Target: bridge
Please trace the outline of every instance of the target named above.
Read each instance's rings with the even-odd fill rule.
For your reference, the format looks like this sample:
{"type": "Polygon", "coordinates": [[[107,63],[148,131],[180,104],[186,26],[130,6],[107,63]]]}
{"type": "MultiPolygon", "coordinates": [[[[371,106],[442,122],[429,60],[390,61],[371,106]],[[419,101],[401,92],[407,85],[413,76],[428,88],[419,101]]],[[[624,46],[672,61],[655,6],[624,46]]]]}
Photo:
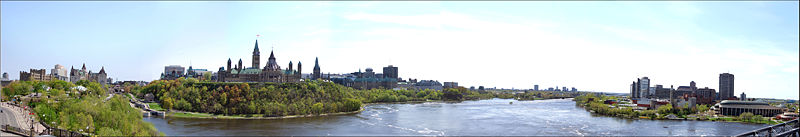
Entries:
{"type": "Polygon", "coordinates": [[[771,136],[782,137],[788,137],[786,136],[795,137],[800,137],[800,133],[799,135],[798,132],[800,129],[800,125],[798,124],[798,120],[800,120],[800,119],[796,119],[788,122],[783,123],[766,127],[758,129],[737,135],[735,136],[738,137],[744,137],[757,136],[759,137],[764,136],[773,137],[771,136]]]}

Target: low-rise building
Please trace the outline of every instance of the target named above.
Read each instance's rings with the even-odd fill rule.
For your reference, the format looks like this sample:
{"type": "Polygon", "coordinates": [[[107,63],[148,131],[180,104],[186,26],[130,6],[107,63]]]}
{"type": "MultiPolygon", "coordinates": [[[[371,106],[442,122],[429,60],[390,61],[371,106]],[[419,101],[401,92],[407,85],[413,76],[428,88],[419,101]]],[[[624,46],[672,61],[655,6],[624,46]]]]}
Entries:
{"type": "Polygon", "coordinates": [[[419,90],[430,89],[437,90],[441,90],[443,89],[443,85],[440,82],[432,80],[422,80],[418,82],[413,86],[417,89],[419,90]]]}
{"type": "Polygon", "coordinates": [[[456,82],[444,82],[444,88],[456,88],[458,87],[458,83],[456,82]]]}
{"type": "Polygon", "coordinates": [[[767,103],[763,102],[750,101],[728,100],[724,100],[714,106],[714,108],[718,114],[729,116],[738,116],[745,112],[749,112],[755,115],[759,115],[767,117],[772,117],[779,114],[783,113],[781,108],[777,107],[771,106],[767,103]]]}

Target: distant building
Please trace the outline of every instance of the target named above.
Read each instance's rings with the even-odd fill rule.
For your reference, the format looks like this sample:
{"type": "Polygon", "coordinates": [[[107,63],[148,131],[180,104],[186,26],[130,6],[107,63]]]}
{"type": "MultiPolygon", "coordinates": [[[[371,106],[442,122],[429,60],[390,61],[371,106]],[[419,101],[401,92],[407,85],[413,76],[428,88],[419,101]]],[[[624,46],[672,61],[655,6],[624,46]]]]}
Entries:
{"type": "Polygon", "coordinates": [[[302,80],[301,68],[301,64],[298,62],[298,71],[293,70],[292,62],[289,63],[289,69],[281,69],[277,62],[273,51],[271,51],[266,64],[267,65],[260,69],[260,52],[256,39],[252,58],[252,67],[246,67],[242,65],[242,59],[239,60],[237,65],[233,67],[230,57],[227,62],[227,67],[220,67],[216,75],[215,81],[222,82],[275,82],[279,83],[288,82],[298,82],[302,80]]]}
{"type": "Polygon", "coordinates": [[[51,74],[53,79],[56,79],[64,81],[69,81],[69,74],[67,69],[65,69],[65,67],[59,64],[56,64],[52,70],[51,68],[51,74]]]}
{"type": "Polygon", "coordinates": [[[633,99],[638,97],[638,84],[636,82],[638,81],[633,81],[631,85],[630,86],[630,98],[633,99]]]}
{"type": "Polygon", "coordinates": [[[771,106],[767,103],[763,102],[748,101],[728,100],[724,100],[714,106],[715,111],[719,114],[729,116],[738,116],[745,112],[750,112],[756,115],[760,115],[766,117],[772,117],[779,114],[783,113],[782,109],[778,107],[771,106]]]}
{"type": "Polygon", "coordinates": [[[475,89],[475,87],[474,86],[470,86],[469,90],[472,91],[476,90],[475,89]]]}
{"type": "Polygon", "coordinates": [[[0,80],[9,80],[9,76],[8,73],[4,72],[2,75],[2,79],[1,77],[0,80]]]}
{"type": "Polygon", "coordinates": [[[71,67],[70,72],[70,82],[72,82],[74,83],[80,80],[89,80],[89,73],[86,68],[85,64],[84,62],[81,69],[74,69],[74,67],[71,67]]]}
{"type": "Polygon", "coordinates": [[[458,87],[458,83],[456,82],[444,82],[444,88],[456,88],[458,87]]]}
{"type": "Polygon", "coordinates": [[[562,91],[568,91],[567,87],[562,87],[562,91]]]}
{"type": "Polygon", "coordinates": [[[639,81],[637,82],[639,87],[637,90],[639,90],[637,94],[639,96],[636,98],[643,98],[647,97],[650,92],[649,91],[650,83],[650,79],[647,77],[643,77],[637,80],[639,81]]]}
{"type": "Polygon", "coordinates": [[[0,79],[0,87],[4,87],[6,85],[10,84],[11,81],[13,81],[9,79],[9,77],[8,73],[4,72],[2,75],[2,77],[0,79]]]}
{"type": "MultiPolygon", "coordinates": [[[[370,89],[376,88],[391,89],[398,88],[398,84],[402,88],[413,88],[413,84],[417,83],[416,80],[409,79],[409,82],[397,82],[400,80],[398,78],[394,78],[397,76],[397,67],[391,66],[383,68],[393,74],[388,75],[380,73],[375,73],[372,68],[367,68],[365,72],[360,71],[347,74],[329,74],[323,79],[327,79],[335,83],[354,88],[359,89],[370,89]]],[[[321,78],[327,75],[320,75],[321,78]]]]}
{"type": "Polygon", "coordinates": [[[575,92],[579,91],[574,87],[573,88],[572,86],[571,91],[575,92]]]}
{"type": "Polygon", "coordinates": [[[715,97],[717,93],[716,93],[715,89],[711,89],[707,87],[703,88],[701,88],[696,90],[698,100],[697,98],[697,103],[700,104],[710,104],[714,103],[715,97]]]}
{"type": "Polygon", "coordinates": [[[398,79],[398,67],[394,67],[393,65],[390,65],[386,67],[383,67],[383,74],[385,78],[393,78],[398,79]]]}
{"type": "Polygon", "coordinates": [[[313,75],[312,73],[313,79],[323,78],[322,77],[322,76],[320,68],[318,61],[318,58],[315,58],[315,64],[313,70],[313,75]]]}
{"type": "Polygon", "coordinates": [[[484,89],[485,91],[484,86],[479,86],[478,90],[483,91],[484,89]]]}
{"type": "Polygon", "coordinates": [[[655,85],[655,98],[663,99],[667,99],[670,98],[670,90],[672,89],[666,88],[664,88],[663,85],[655,85]]]}
{"type": "Polygon", "coordinates": [[[719,89],[720,99],[723,100],[727,100],[733,98],[735,98],[734,93],[734,75],[729,73],[723,73],[719,75],[719,89]]]}
{"type": "Polygon", "coordinates": [[[421,80],[421,81],[416,83],[414,86],[417,89],[422,90],[426,89],[441,90],[443,89],[443,85],[440,82],[432,80],[421,80]]]}
{"type": "Polygon", "coordinates": [[[746,100],[746,95],[743,91],[740,95],[740,100],[742,101],[746,101],[747,99],[746,100]]]}
{"type": "Polygon", "coordinates": [[[161,75],[161,79],[164,80],[173,80],[181,77],[185,77],[185,68],[179,65],[170,65],[164,67],[164,71],[161,75]]]}
{"type": "Polygon", "coordinates": [[[534,85],[534,91],[539,91],[539,85],[534,85]]]}
{"type": "Polygon", "coordinates": [[[46,69],[30,69],[29,72],[20,71],[20,78],[18,78],[22,81],[50,81],[52,77],[51,76],[46,74],[46,69]]]}

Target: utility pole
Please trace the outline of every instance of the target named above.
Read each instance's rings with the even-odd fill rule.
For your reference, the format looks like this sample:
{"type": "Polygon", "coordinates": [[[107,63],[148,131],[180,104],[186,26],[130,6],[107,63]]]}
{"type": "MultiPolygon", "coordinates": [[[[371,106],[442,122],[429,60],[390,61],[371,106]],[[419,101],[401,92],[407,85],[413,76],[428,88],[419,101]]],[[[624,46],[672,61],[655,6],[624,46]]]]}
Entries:
{"type": "Polygon", "coordinates": [[[32,137],[34,137],[35,130],[34,127],[34,123],[33,112],[29,110],[30,122],[30,128],[31,126],[30,135],[32,137]]]}

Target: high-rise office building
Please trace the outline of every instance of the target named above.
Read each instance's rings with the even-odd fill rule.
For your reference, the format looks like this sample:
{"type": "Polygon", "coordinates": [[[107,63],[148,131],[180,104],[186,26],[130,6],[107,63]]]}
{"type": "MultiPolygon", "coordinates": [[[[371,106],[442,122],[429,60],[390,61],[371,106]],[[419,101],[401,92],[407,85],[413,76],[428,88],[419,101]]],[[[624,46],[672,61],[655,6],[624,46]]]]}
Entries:
{"type": "Polygon", "coordinates": [[[383,74],[384,78],[393,78],[397,79],[398,77],[398,67],[394,67],[393,65],[389,65],[388,67],[383,67],[383,74]]]}
{"type": "Polygon", "coordinates": [[[735,97],[734,94],[734,75],[729,73],[723,73],[719,75],[719,86],[720,100],[727,100],[727,99],[735,97]]]}

